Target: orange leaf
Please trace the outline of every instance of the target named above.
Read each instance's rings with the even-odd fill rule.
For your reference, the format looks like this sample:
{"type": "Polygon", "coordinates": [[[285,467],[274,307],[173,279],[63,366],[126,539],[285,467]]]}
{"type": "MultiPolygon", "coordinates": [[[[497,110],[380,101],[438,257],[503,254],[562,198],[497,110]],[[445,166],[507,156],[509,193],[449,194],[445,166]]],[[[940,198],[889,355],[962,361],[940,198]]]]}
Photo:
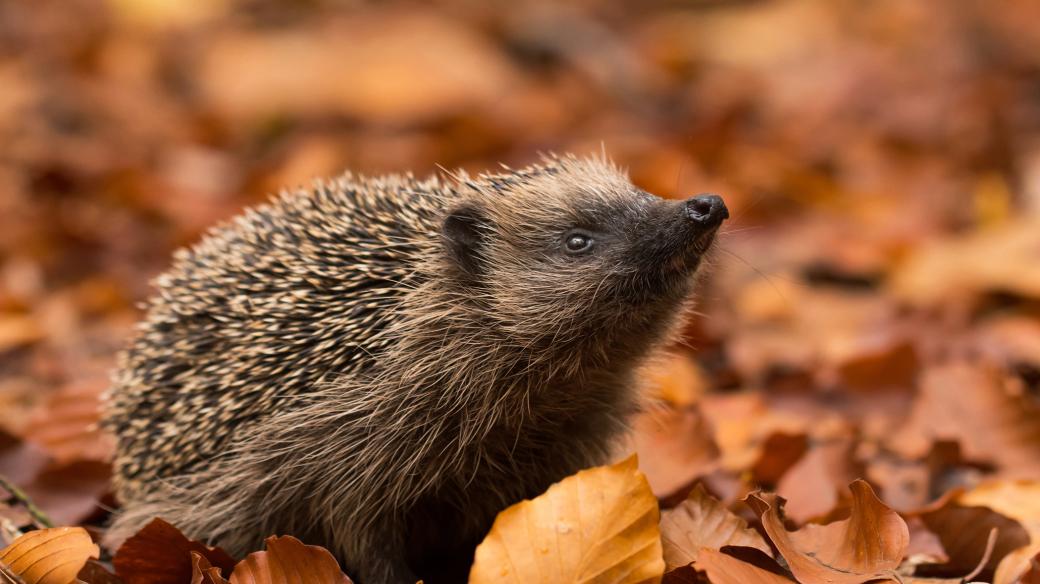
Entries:
{"type": "Polygon", "coordinates": [[[550,584],[574,582],[628,584],[659,582],[664,571],[659,525],[659,510],[645,477],[637,470],[637,459],[633,456],[619,463],[583,470],[555,484],[535,499],[522,501],[499,513],[490,532],[477,548],[469,579],[470,584],[550,584]]]}
{"type": "Polygon", "coordinates": [[[698,559],[699,553],[706,549],[715,550],[727,545],[752,547],[771,555],[772,551],[764,539],[743,520],[732,513],[719,501],[710,496],[699,483],[686,500],[676,507],[661,513],[661,534],[666,566],[668,570],[688,565],[698,559]]]}
{"type": "Polygon", "coordinates": [[[787,532],[781,514],[783,500],[774,494],[752,494],[746,500],[759,514],[765,530],[787,562],[797,579],[804,584],[859,584],[868,580],[889,578],[904,556],[909,544],[909,532],[906,524],[898,514],[882,504],[866,482],[858,480],[849,485],[852,495],[851,517],[826,525],[810,524],[795,532],[787,532]]]}
{"type": "Polygon", "coordinates": [[[230,578],[230,584],[348,584],[352,582],[341,570],[333,555],[322,547],[306,545],[292,536],[271,536],[266,541],[266,551],[254,552],[237,564],[230,578]]]}
{"type": "Polygon", "coordinates": [[[78,572],[90,558],[99,558],[99,548],[91,539],[85,529],[78,527],[59,527],[33,531],[20,536],[0,552],[0,564],[27,584],[69,584],[74,581],[78,572]]]}
{"type": "Polygon", "coordinates": [[[640,469],[646,476],[654,493],[660,497],[673,494],[714,469],[718,455],[718,449],[713,439],[711,426],[697,405],[679,408],[662,405],[658,407],[647,408],[634,422],[633,443],[639,458],[640,469]]]}

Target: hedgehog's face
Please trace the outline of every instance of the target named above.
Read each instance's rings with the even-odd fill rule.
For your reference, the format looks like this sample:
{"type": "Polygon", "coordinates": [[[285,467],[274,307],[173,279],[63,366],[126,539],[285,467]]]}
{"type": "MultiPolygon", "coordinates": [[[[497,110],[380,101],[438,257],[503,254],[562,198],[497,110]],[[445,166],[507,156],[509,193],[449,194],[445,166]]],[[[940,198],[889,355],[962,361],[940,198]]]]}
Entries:
{"type": "Polygon", "coordinates": [[[697,196],[684,201],[667,201],[639,190],[613,168],[597,161],[566,161],[530,173],[494,177],[477,184],[481,194],[451,210],[443,225],[445,244],[461,278],[477,292],[495,321],[520,340],[550,336],[556,343],[591,335],[626,336],[625,342],[640,343],[643,334],[658,334],[689,294],[695,272],[728,212],[721,198],[714,195],[697,196]]]}

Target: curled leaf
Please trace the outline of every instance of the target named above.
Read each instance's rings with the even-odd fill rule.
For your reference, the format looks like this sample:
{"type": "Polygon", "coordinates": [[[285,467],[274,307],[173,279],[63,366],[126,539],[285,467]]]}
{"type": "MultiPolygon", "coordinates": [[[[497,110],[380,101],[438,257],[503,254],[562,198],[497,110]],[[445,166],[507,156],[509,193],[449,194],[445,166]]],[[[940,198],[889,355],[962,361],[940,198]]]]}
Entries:
{"type": "Polygon", "coordinates": [[[222,576],[219,568],[213,567],[207,559],[197,552],[191,552],[192,570],[192,577],[191,584],[227,584],[228,581],[222,576]]]}
{"type": "Polygon", "coordinates": [[[520,502],[500,512],[490,532],[477,549],[469,580],[470,584],[593,583],[607,582],[620,584],[659,581],[664,571],[660,533],[658,505],[643,474],[638,471],[635,456],[616,464],[584,470],[557,483],[537,498],[520,502]]]}
{"type": "MultiPolygon", "coordinates": [[[[322,547],[307,545],[292,536],[271,536],[266,541],[266,551],[254,552],[236,565],[229,580],[231,584],[351,584],[351,580],[341,570],[337,562],[330,552],[322,547]]],[[[222,584],[219,580],[201,580],[215,584],[222,584]]]]}
{"type": "Polygon", "coordinates": [[[848,519],[824,525],[810,524],[795,532],[786,531],[781,514],[783,500],[774,494],[752,494],[747,501],[759,514],[766,532],[786,560],[796,578],[804,584],[858,584],[869,580],[889,578],[903,559],[909,544],[909,532],[906,524],[899,515],[881,503],[867,483],[858,479],[849,486],[852,493],[852,510],[848,519]]]}
{"type": "Polygon", "coordinates": [[[25,534],[16,539],[8,546],[0,551],[0,565],[26,584],[68,584],[74,581],[78,572],[90,558],[99,558],[99,548],[91,539],[85,529],[78,527],[59,527],[33,531],[25,534]]]}

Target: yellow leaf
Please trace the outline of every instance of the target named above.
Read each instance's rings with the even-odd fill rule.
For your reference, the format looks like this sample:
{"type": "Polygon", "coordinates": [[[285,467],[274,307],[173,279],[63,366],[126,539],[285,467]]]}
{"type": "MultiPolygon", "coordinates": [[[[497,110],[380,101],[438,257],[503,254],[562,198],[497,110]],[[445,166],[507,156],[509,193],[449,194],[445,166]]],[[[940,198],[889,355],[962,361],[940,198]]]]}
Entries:
{"type": "Polygon", "coordinates": [[[19,577],[27,584],[70,584],[76,579],[76,575],[89,558],[99,558],[99,549],[84,529],[79,527],[59,527],[33,531],[20,536],[0,552],[0,564],[19,577]]]}
{"type": "Polygon", "coordinates": [[[497,584],[638,583],[660,581],[665,567],[658,524],[660,515],[657,503],[644,476],[638,471],[636,457],[632,456],[620,463],[581,471],[552,486],[536,499],[520,502],[499,513],[489,534],[477,549],[475,561],[470,574],[470,584],[493,583],[497,584]]]}

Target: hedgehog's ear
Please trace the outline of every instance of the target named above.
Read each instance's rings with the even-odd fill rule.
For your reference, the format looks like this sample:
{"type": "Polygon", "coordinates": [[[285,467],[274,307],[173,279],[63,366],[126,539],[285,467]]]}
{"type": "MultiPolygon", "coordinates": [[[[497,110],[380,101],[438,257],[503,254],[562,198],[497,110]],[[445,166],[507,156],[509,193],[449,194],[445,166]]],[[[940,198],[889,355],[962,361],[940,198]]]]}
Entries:
{"type": "Polygon", "coordinates": [[[449,254],[463,272],[470,276],[477,277],[483,272],[484,262],[484,252],[491,229],[491,223],[483,207],[475,202],[466,202],[450,210],[442,225],[442,236],[449,254]]]}

